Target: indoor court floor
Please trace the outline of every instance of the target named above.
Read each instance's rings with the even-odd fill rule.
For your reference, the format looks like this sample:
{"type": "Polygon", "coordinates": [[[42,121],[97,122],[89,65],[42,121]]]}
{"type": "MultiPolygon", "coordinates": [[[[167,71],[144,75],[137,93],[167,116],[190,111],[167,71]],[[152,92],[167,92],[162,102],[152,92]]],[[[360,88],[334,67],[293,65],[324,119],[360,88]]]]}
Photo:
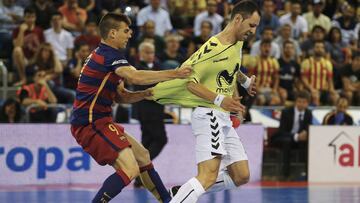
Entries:
{"type": "MultiPolygon", "coordinates": [[[[200,199],[198,203],[304,203],[308,202],[313,203],[360,203],[360,184],[310,184],[303,182],[263,182],[256,184],[246,185],[237,190],[227,191],[211,194],[207,194],[200,199]]],[[[80,203],[90,202],[95,193],[98,186],[94,185],[74,185],[70,186],[58,185],[46,185],[42,186],[24,186],[20,187],[0,186],[0,202],[20,203],[65,203],[69,202],[80,203]]],[[[143,189],[125,188],[122,193],[115,198],[112,202],[129,203],[157,203],[150,193],[143,189]]]]}

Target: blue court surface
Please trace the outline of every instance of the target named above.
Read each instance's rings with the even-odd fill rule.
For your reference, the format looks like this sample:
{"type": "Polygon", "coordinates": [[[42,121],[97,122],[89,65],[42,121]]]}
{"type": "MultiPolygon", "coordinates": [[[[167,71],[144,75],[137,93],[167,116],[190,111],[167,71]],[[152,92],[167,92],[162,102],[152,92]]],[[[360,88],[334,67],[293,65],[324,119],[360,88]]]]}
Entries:
{"type": "MultiPolygon", "coordinates": [[[[206,194],[198,201],[201,203],[273,203],[304,203],[308,202],[315,203],[360,203],[360,185],[339,185],[335,184],[309,185],[305,183],[276,183],[272,183],[247,185],[236,190],[220,192],[212,194],[206,194]]],[[[92,197],[95,195],[97,186],[55,186],[41,186],[11,187],[0,187],[0,202],[23,203],[53,203],[74,202],[79,203],[91,202],[92,197]]],[[[133,203],[157,203],[150,193],[143,189],[134,189],[130,188],[125,190],[110,202],[133,203]]]]}

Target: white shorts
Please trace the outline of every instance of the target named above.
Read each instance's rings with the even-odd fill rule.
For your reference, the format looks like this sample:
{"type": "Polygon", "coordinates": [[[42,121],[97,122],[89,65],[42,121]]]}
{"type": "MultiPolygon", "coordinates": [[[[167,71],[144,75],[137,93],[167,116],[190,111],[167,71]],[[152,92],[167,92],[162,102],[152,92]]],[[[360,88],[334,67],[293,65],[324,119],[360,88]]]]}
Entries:
{"type": "Polygon", "coordinates": [[[230,119],[230,114],[213,109],[204,107],[197,107],[192,114],[192,127],[193,133],[196,139],[196,162],[198,163],[215,158],[215,156],[221,156],[222,159],[221,164],[221,168],[225,167],[235,162],[244,160],[248,160],[246,152],[242,144],[240,139],[235,130],[232,126],[232,122],[230,119]]]}

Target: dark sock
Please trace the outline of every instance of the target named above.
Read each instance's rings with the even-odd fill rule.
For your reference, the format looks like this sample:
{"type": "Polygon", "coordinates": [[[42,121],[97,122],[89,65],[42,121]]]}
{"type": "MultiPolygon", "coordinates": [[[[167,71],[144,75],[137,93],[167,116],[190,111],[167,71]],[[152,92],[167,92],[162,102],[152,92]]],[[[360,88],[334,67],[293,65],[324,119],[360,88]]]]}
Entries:
{"type": "Polygon", "coordinates": [[[171,199],[170,195],[164,185],[159,175],[154,168],[152,164],[148,165],[140,168],[140,175],[143,185],[160,201],[166,203],[170,201],[171,199]]]}
{"type": "Polygon", "coordinates": [[[102,186],[92,201],[94,203],[99,203],[108,202],[118,194],[120,193],[122,189],[130,183],[130,180],[125,173],[121,171],[117,171],[117,172],[109,176],[104,182],[102,186]]]}

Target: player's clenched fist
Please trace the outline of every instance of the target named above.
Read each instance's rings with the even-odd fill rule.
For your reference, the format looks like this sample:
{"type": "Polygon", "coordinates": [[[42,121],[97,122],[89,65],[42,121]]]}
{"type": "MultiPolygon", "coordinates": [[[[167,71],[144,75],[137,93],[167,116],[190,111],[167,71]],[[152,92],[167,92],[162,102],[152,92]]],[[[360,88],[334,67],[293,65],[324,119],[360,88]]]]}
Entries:
{"type": "Polygon", "coordinates": [[[176,77],[179,78],[185,78],[191,75],[192,71],[192,66],[188,65],[182,65],[181,67],[175,70],[176,77]]]}
{"type": "Polygon", "coordinates": [[[240,101],[242,97],[228,97],[228,96],[223,99],[223,100],[220,107],[222,107],[224,110],[235,113],[244,114],[245,112],[245,106],[240,103],[240,101]]]}

